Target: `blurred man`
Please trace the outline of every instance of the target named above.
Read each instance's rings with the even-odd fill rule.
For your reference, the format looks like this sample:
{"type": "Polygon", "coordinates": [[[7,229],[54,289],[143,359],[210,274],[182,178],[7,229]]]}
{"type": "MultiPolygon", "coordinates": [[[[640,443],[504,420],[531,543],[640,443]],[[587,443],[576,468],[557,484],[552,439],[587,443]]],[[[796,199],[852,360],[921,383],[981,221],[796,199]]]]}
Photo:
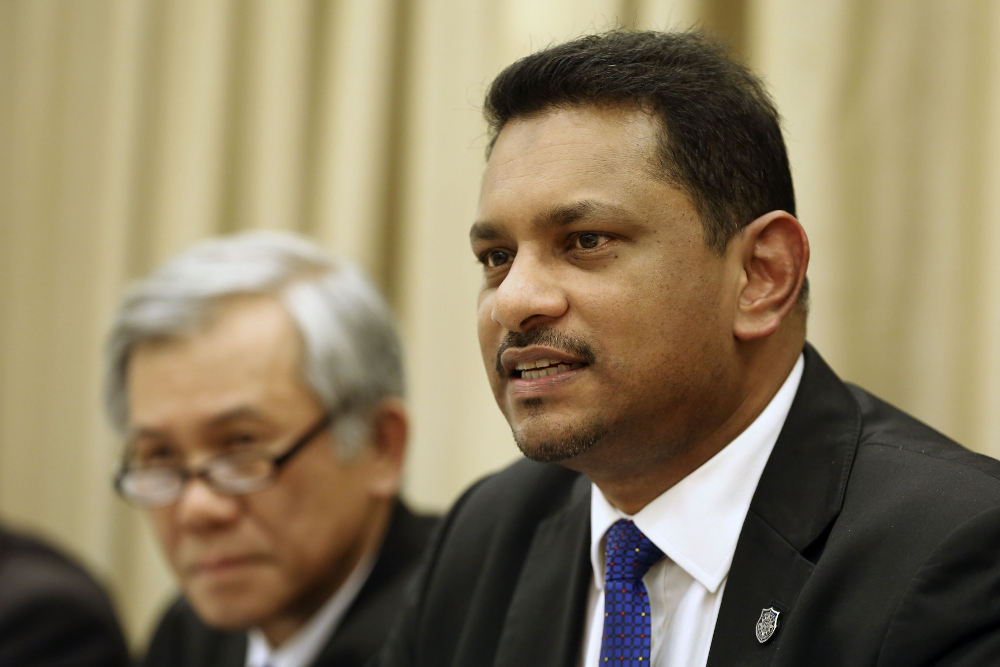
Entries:
{"type": "Polygon", "coordinates": [[[0,529],[0,665],[15,667],[127,667],[130,663],[127,647],[111,604],[105,592],[81,567],[50,547],[33,538],[0,529]]]}
{"type": "Polygon", "coordinates": [[[309,665],[361,665],[380,645],[396,613],[401,592],[424,547],[434,521],[412,515],[397,499],[407,433],[400,345],[388,311],[374,288],[354,270],[335,266],[311,243],[290,235],[260,232],[206,241],[189,249],[131,288],[119,310],[109,342],[108,409],[129,442],[116,486],[126,499],[145,507],[184,595],[169,609],[150,645],[144,664],[153,667],[305,667],[309,665]]]}
{"type": "Polygon", "coordinates": [[[799,221],[778,116],[760,81],[698,35],[612,32],[545,49],[508,67],[491,85],[484,107],[493,138],[470,242],[484,269],[478,314],[480,344],[493,393],[528,459],[470,489],[453,509],[383,662],[390,665],[729,666],[1000,665],[1000,463],[972,453],[860,389],[843,384],[805,340],[808,242],[799,221]]]}

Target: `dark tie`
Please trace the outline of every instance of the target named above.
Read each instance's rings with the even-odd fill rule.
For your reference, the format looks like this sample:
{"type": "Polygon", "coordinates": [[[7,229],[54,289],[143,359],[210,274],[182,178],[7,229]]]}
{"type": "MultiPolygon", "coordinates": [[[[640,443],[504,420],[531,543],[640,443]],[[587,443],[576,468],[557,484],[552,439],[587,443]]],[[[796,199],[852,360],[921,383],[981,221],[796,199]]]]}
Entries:
{"type": "Polygon", "coordinates": [[[642,579],[652,565],[665,555],[629,520],[616,521],[606,534],[605,601],[604,633],[600,656],[602,666],[606,663],[621,667],[648,667],[651,653],[651,626],[650,607],[647,590],[642,579]]]}

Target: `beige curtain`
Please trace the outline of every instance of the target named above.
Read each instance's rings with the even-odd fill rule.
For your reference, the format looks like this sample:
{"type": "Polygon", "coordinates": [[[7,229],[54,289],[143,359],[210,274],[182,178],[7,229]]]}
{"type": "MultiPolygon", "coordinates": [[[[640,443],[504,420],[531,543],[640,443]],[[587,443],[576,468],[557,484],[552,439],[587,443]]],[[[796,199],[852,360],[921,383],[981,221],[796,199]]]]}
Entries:
{"type": "Polygon", "coordinates": [[[751,58],[768,77],[786,121],[801,215],[812,242],[811,280],[814,286],[810,336],[842,376],[863,385],[974,449],[1000,457],[1000,48],[1000,3],[990,0],[859,0],[848,2],[769,0],[750,4],[751,58]]]}
{"type": "Polygon", "coordinates": [[[1000,455],[1000,96],[1000,10],[991,0],[150,0],[0,0],[0,514],[4,520],[42,533],[85,560],[112,588],[132,639],[139,645],[173,587],[142,517],[113,497],[108,481],[120,447],[104,421],[99,398],[103,337],[122,287],[182,247],[206,235],[253,227],[284,227],[311,235],[332,252],[362,264],[387,293],[399,317],[407,344],[413,429],[406,493],[418,507],[443,509],[471,480],[516,458],[517,452],[488,391],[475,338],[474,307],[479,275],[466,242],[483,163],[484,129],[478,110],[485,87],[502,66],[540,46],[611,25],[674,27],[699,23],[723,36],[769,79],[785,117],[803,218],[814,244],[812,338],[838,370],[981,451],[1000,455]]]}

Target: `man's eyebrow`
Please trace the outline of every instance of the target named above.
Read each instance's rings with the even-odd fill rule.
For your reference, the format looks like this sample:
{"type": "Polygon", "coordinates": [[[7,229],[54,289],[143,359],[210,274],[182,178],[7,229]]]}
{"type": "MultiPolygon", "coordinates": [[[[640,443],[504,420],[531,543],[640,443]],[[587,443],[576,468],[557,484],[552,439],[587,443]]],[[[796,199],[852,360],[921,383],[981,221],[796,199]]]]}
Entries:
{"type": "MultiPolygon", "coordinates": [[[[251,405],[239,405],[224,411],[210,418],[204,425],[210,428],[217,428],[226,425],[231,422],[247,419],[258,420],[265,418],[264,414],[257,408],[251,405]]],[[[155,438],[169,435],[167,431],[156,427],[139,425],[128,437],[129,441],[141,438],[155,438]]]]}
{"type": "Polygon", "coordinates": [[[493,241],[503,237],[505,235],[503,225],[489,221],[476,221],[470,229],[470,241],[474,242],[479,241],[493,241]]]}
{"type": "Polygon", "coordinates": [[[207,422],[207,426],[212,427],[223,426],[230,422],[247,419],[258,420],[266,416],[257,408],[250,405],[242,405],[234,407],[214,416],[207,422]]]}
{"type": "Polygon", "coordinates": [[[127,434],[127,440],[130,442],[135,440],[145,438],[156,438],[165,435],[165,432],[160,429],[153,427],[140,426],[133,429],[127,434]]]}
{"type": "Polygon", "coordinates": [[[588,217],[603,215],[609,215],[620,216],[624,214],[624,210],[617,206],[603,201],[587,199],[575,202],[569,205],[555,207],[545,212],[537,218],[534,223],[537,228],[544,229],[553,229],[570,225],[588,217]]]}
{"type": "MultiPolygon", "coordinates": [[[[626,211],[618,206],[607,202],[590,199],[578,201],[568,205],[556,206],[540,214],[534,221],[534,226],[539,230],[555,229],[573,224],[587,217],[604,215],[627,216],[626,211]]],[[[505,237],[506,233],[505,226],[499,223],[487,220],[474,223],[470,230],[470,241],[492,241],[505,237]]]]}

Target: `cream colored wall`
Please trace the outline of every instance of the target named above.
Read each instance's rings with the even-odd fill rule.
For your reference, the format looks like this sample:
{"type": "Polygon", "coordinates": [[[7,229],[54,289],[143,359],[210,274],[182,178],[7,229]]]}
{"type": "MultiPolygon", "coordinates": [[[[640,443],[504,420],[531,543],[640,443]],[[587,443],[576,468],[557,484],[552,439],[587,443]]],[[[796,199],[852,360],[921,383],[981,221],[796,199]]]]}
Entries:
{"type": "Polygon", "coordinates": [[[114,498],[108,482],[119,446],[103,419],[98,394],[103,336],[122,286],[186,244],[209,234],[253,227],[282,227],[309,233],[330,251],[360,262],[386,291],[400,318],[408,353],[413,431],[406,494],[419,507],[443,509],[470,481],[518,456],[489,393],[475,340],[474,307],[479,275],[465,238],[475,205],[486,137],[478,109],[485,87],[503,65],[541,46],[609,25],[684,26],[697,22],[724,32],[768,79],[785,116],[802,217],[814,244],[812,338],[844,377],[859,381],[980,451],[1000,452],[1000,163],[1000,11],[993,0],[311,0],[5,0],[0,5],[0,508],[4,520],[40,531],[83,558],[112,587],[132,637],[139,643],[173,587],[141,516],[114,498]]]}

